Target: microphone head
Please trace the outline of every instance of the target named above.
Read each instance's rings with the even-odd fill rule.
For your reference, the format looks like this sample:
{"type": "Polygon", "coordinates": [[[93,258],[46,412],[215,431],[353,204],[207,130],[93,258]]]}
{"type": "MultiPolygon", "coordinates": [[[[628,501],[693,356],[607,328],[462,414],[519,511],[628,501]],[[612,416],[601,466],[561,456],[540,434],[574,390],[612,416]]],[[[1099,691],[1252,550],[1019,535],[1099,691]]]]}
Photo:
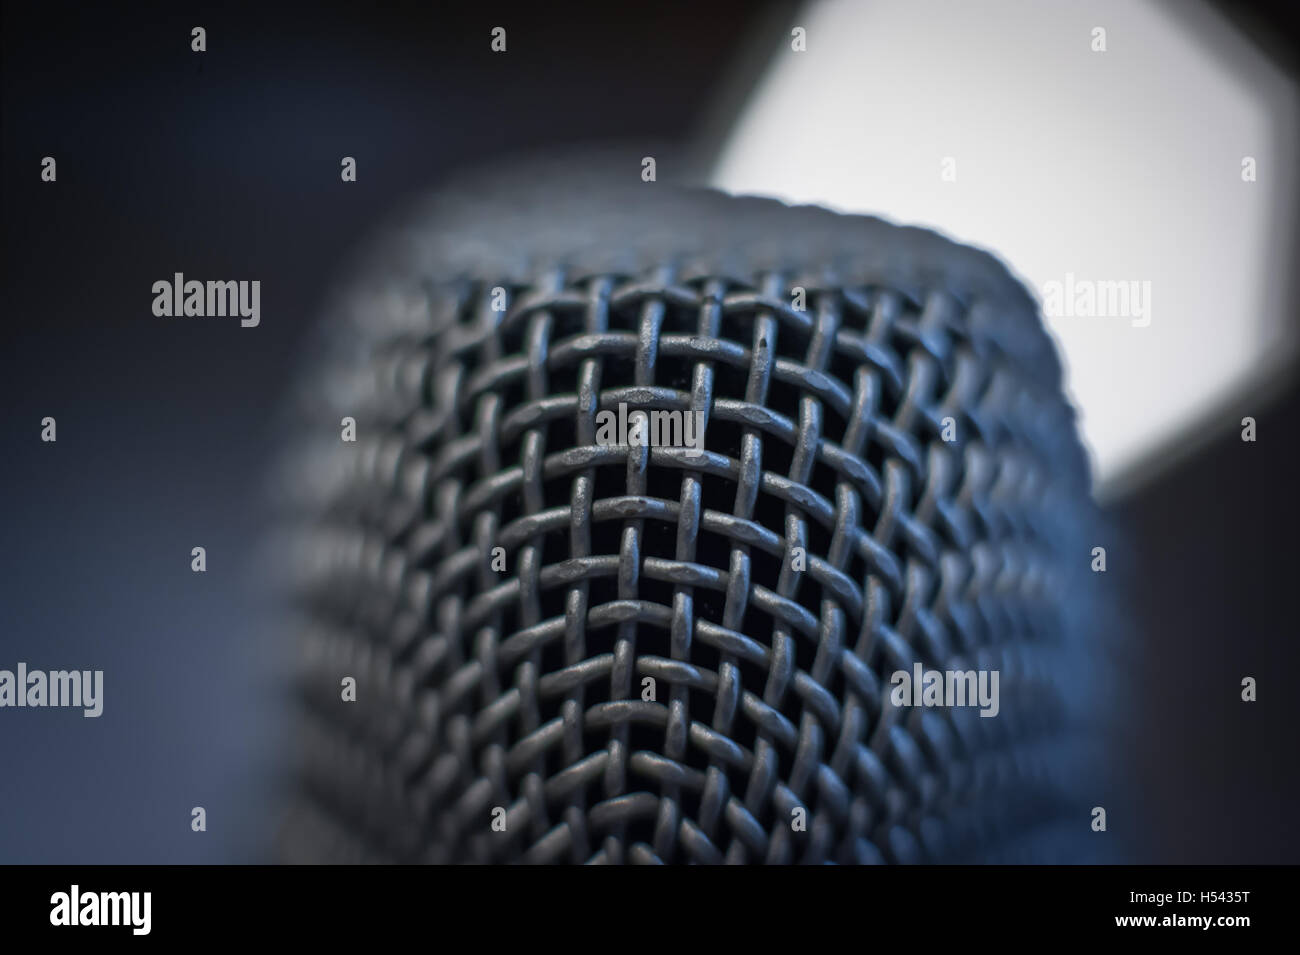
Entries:
{"type": "Polygon", "coordinates": [[[577,172],[526,171],[465,181],[427,200],[388,234],[337,297],[298,415],[300,442],[288,459],[292,564],[300,616],[298,769],[282,850],[291,861],[841,863],[1038,860],[1063,851],[1053,834],[1089,828],[1078,785],[1081,714],[1087,695],[1088,472],[1056,356],[1032,298],[995,258],[918,228],[641,180],[634,164],[622,185],[577,172]]]}

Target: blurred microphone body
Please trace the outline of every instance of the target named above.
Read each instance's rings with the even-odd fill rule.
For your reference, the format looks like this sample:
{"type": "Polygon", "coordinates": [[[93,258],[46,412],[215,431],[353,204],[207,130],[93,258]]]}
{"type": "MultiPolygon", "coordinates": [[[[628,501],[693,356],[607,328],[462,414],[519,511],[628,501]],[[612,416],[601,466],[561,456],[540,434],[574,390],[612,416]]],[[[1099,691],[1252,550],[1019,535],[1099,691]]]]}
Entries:
{"type": "Polygon", "coordinates": [[[374,249],[323,325],[325,353],[305,384],[300,444],[289,458],[293,518],[287,524],[301,613],[299,765],[283,849],[291,861],[787,863],[1031,860],[1059,858],[1074,835],[1087,836],[1090,804],[1079,786],[1081,708],[1087,703],[1087,610],[1079,596],[1090,565],[1088,473],[1054,351],[1032,300],[996,259],[921,229],[640,180],[633,165],[627,184],[534,170],[459,183],[423,204],[374,249]]]}

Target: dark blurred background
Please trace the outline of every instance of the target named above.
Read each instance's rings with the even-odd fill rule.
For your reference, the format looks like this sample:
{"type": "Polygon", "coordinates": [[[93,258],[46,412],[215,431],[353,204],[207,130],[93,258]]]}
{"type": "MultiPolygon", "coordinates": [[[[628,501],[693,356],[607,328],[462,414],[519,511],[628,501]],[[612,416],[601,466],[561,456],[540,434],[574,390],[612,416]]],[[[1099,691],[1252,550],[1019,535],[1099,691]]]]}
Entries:
{"type": "MultiPolygon", "coordinates": [[[[277,822],[274,777],[286,744],[278,692],[287,645],[253,563],[267,517],[260,498],[276,448],[270,424],[334,276],[382,219],[456,169],[542,147],[590,142],[715,143],[771,44],[754,36],[789,22],[795,4],[722,3],[299,7],[4,5],[1,212],[4,235],[0,442],[0,667],[104,669],[105,710],[97,720],[71,710],[0,710],[0,862],[111,863],[250,861],[264,858],[277,822]],[[178,271],[199,279],[260,279],[262,324],[247,330],[235,319],[158,319],[151,314],[151,284],[178,271]],[[507,28],[508,53],[490,52],[491,27],[507,28]],[[357,157],[358,182],[340,182],[341,157],[357,157]],[[40,419],[57,418],[58,443],[40,442],[40,419]],[[41,157],[57,158],[58,183],[40,181],[41,157]],[[207,574],[190,572],[190,549],[207,548],[207,574]],[[190,51],[191,27],[207,28],[207,53],[190,51]],[[191,807],[207,809],[207,833],[190,832],[191,807]]],[[[1299,860],[1294,681],[1300,663],[1294,594],[1299,534],[1294,443],[1300,400],[1293,381],[1263,407],[1250,403],[1262,437],[1244,456],[1234,430],[1109,508],[1106,517],[1134,546],[1110,551],[1108,580],[1129,590],[1130,610],[1115,617],[1126,687],[1117,688],[1106,757],[1118,782],[1108,832],[1132,861],[1275,862],[1299,860]],[[1239,703],[1239,674],[1259,679],[1259,702],[1239,703]]],[[[1249,19],[1286,58],[1295,49],[1267,4],[1250,4],[1249,19]]]]}

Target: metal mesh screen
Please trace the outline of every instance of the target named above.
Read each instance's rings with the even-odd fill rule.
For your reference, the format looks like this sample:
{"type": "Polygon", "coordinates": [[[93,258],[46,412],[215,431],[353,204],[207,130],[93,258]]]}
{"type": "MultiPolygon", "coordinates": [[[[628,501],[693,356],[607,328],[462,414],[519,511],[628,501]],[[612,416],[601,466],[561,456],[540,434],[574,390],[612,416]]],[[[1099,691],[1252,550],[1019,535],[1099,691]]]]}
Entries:
{"type": "Polygon", "coordinates": [[[318,373],[308,380],[303,444],[291,457],[294,563],[302,611],[300,768],[283,847],[294,861],[569,862],[882,862],[985,858],[1060,820],[1071,782],[1072,662],[1081,642],[1073,592],[1088,555],[1078,533],[1088,494],[1086,471],[1054,354],[1028,296],[994,259],[928,233],[864,218],[648,184],[627,191],[570,177],[566,184],[463,186],[432,200],[394,232],[340,297],[318,373]],[[899,707],[890,702],[890,673],[924,667],[999,670],[1001,702],[995,719],[968,707],[899,707]],[[705,450],[601,443],[598,414],[635,409],[702,413],[705,450]],[[339,440],[342,416],[356,418],[356,443],[339,440]],[[343,677],[357,680],[355,703],[340,698],[343,677]]]}

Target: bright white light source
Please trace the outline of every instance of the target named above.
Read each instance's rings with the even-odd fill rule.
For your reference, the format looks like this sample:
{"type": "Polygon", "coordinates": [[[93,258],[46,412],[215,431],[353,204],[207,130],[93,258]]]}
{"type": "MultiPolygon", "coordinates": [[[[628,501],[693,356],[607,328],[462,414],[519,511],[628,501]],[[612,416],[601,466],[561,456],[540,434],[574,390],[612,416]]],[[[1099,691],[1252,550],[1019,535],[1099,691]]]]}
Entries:
{"type": "Polygon", "coordinates": [[[1047,305],[1063,304],[1047,320],[1067,365],[1067,381],[1101,487],[1193,442],[1198,429],[1222,431],[1247,411],[1223,404],[1294,356],[1297,338],[1283,295],[1296,264],[1291,241],[1299,100],[1294,86],[1253,53],[1228,24],[1197,6],[1110,0],[1083,5],[1054,2],[891,0],[831,0],[806,7],[797,20],[806,31],[806,52],[792,51],[789,35],[774,37],[774,61],[721,154],[712,184],[732,192],[766,195],[930,227],[998,254],[1047,305]],[[1255,160],[1256,181],[1243,181],[1244,158],[1255,160]],[[1105,52],[1096,51],[1099,26],[1105,31],[1105,52]]]}

